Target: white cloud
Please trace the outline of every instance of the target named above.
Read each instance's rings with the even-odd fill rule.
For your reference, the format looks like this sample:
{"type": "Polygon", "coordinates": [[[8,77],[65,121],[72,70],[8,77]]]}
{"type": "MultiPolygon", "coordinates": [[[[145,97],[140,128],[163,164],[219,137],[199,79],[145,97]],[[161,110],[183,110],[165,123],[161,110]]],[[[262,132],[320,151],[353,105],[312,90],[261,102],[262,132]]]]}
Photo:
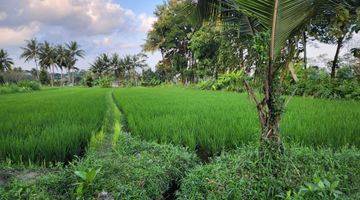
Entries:
{"type": "Polygon", "coordinates": [[[22,26],[14,28],[4,27],[0,27],[0,46],[9,46],[22,44],[24,41],[25,40],[32,38],[39,30],[39,28],[38,24],[34,23],[29,24],[31,25],[26,26],[22,26]]]}
{"type": "Polygon", "coordinates": [[[15,10],[18,12],[12,12],[11,20],[8,20],[7,25],[10,26],[18,26],[27,24],[35,21],[48,26],[61,26],[69,31],[71,31],[76,34],[94,35],[111,33],[116,30],[125,31],[134,29],[136,19],[136,15],[131,10],[122,8],[120,5],[110,0],[32,0],[26,0],[22,1],[16,1],[17,3],[12,2],[6,3],[4,7],[9,11],[15,10]]]}
{"type": "Polygon", "coordinates": [[[152,29],[152,25],[154,24],[157,19],[156,17],[146,15],[145,13],[141,14],[140,13],[139,17],[138,17],[141,23],[139,29],[141,32],[145,32],[145,33],[151,30],[152,29]]]}
{"type": "Polygon", "coordinates": [[[4,20],[8,17],[7,16],[6,12],[0,12],[0,21],[4,20]]]}

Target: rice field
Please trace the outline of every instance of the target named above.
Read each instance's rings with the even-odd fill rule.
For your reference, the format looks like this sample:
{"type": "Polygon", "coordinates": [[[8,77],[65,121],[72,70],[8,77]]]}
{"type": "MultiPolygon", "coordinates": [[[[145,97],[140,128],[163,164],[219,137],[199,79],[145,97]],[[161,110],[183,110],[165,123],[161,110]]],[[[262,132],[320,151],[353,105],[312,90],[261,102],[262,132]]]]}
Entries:
{"type": "Polygon", "coordinates": [[[102,124],[106,110],[106,103],[105,99],[110,90],[104,89],[89,89],[75,88],[71,89],[46,90],[40,92],[3,95],[0,98],[0,160],[11,159],[12,161],[33,162],[43,162],[68,161],[75,155],[79,155],[83,153],[93,133],[99,130],[102,124]]]}
{"type": "MultiPolygon", "coordinates": [[[[164,88],[126,88],[114,90],[114,96],[118,105],[125,114],[128,128],[132,133],[140,136],[145,139],[165,143],[173,143],[188,146],[192,149],[202,148],[212,152],[234,148],[244,143],[257,142],[259,134],[259,125],[255,107],[248,99],[246,94],[223,92],[202,91],[182,88],[166,87],[164,88]]],[[[289,104],[281,122],[281,131],[283,139],[289,144],[294,143],[307,146],[339,148],[343,146],[360,146],[360,103],[352,101],[336,101],[294,97],[289,104]]]]}

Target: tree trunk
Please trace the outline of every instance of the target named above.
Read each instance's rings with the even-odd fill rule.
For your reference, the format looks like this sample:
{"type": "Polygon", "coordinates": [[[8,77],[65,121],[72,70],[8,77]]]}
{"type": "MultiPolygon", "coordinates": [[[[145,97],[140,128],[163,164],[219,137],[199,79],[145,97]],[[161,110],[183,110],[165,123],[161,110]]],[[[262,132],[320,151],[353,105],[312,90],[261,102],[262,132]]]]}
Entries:
{"type": "Polygon", "coordinates": [[[343,44],[343,37],[339,37],[341,38],[338,38],[337,43],[337,47],[333,62],[332,61],[331,74],[331,78],[334,79],[336,75],[336,69],[338,68],[339,56],[340,50],[343,44]]]}
{"type": "Polygon", "coordinates": [[[68,70],[68,85],[70,85],[71,81],[71,76],[70,72],[71,72],[70,68],[66,69],[68,70]]]}
{"type": "Polygon", "coordinates": [[[36,57],[35,60],[34,58],[36,71],[37,80],[40,81],[39,71],[36,57]]]}
{"type": "Polygon", "coordinates": [[[51,85],[53,88],[54,84],[54,68],[52,64],[51,67],[51,71],[52,69],[51,78],[51,85]]]}
{"type": "Polygon", "coordinates": [[[75,69],[72,73],[72,84],[74,87],[75,79],[75,69]]]}
{"type": "Polygon", "coordinates": [[[65,85],[63,83],[63,69],[61,69],[61,86],[65,85]]]}
{"type": "Polygon", "coordinates": [[[303,60],[304,64],[304,69],[308,68],[307,67],[307,38],[306,31],[304,31],[303,34],[303,44],[304,56],[303,60]]]}

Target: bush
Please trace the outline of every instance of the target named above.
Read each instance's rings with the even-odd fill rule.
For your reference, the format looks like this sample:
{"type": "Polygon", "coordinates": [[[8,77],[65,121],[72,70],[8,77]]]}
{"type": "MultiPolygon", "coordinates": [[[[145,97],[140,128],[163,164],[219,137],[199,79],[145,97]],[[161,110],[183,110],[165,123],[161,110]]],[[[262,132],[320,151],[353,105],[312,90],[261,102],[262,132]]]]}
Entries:
{"type": "Polygon", "coordinates": [[[84,78],[83,83],[85,86],[89,87],[93,87],[94,83],[92,82],[94,82],[93,78],[91,74],[87,73],[84,78]]]}
{"type": "Polygon", "coordinates": [[[360,188],[359,184],[360,178],[360,154],[358,150],[350,149],[334,152],[331,150],[303,148],[294,148],[288,149],[286,155],[275,161],[265,162],[260,161],[258,157],[258,152],[256,147],[251,146],[249,147],[244,147],[232,153],[228,153],[214,159],[212,163],[208,165],[200,166],[191,171],[183,181],[178,195],[179,199],[335,199],[337,195],[341,199],[357,199],[360,195],[360,188]]]}
{"type": "Polygon", "coordinates": [[[243,84],[244,72],[242,71],[235,71],[233,72],[228,72],[219,76],[220,77],[216,80],[212,80],[212,79],[205,81],[199,83],[198,86],[200,89],[209,90],[222,90],[231,91],[242,92],[244,91],[243,84]]]}
{"type": "Polygon", "coordinates": [[[20,88],[21,87],[25,89],[33,91],[38,90],[40,90],[40,86],[41,87],[39,83],[35,81],[21,81],[17,84],[20,88]]]}
{"type": "Polygon", "coordinates": [[[39,76],[40,83],[43,85],[48,85],[50,82],[50,80],[48,72],[45,70],[41,70],[39,76]]]}
{"type": "Polygon", "coordinates": [[[113,79],[109,77],[105,76],[106,77],[100,77],[97,81],[97,85],[98,85],[103,88],[111,88],[112,86],[113,79]]]}
{"type": "Polygon", "coordinates": [[[17,84],[11,84],[7,83],[3,85],[0,86],[0,94],[21,93],[19,92],[29,92],[39,90],[41,89],[39,83],[35,81],[28,81],[24,80],[26,81],[21,81],[17,84]]]}
{"type": "Polygon", "coordinates": [[[98,152],[90,152],[83,161],[76,162],[63,169],[58,172],[44,176],[36,181],[29,182],[15,181],[8,185],[0,198],[9,199],[16,199],[20,197],[26,199],[30,197],[40,197],[44,199],[75,199],[77,191],[78,185],[83,183],[83,199],[98,199],[101,193],[116,199],[162,199],[164,194],[173,186],[172,183],[177,182],[184,177],[186,172],[197,164],[197,160],[195,155],[187,152],[184,148],[145,142],[126,136],[121,136],[121,141],[114,149],[100,156],[98,152]],[[93,174],[92,178],[84,182],[76,174],[80,175],[93,174]]]}

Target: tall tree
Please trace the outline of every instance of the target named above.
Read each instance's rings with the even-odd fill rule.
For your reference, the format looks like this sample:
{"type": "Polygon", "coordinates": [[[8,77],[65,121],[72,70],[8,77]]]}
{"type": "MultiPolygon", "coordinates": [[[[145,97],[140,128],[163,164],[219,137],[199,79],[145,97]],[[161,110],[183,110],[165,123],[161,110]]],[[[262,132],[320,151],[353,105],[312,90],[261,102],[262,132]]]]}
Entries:
{"type": "MultiPolygon", "coordinates": [[[[70,64],[68,69],[69,73],[69,79],[70,81],[70,76],[71,70],[73,70],[77,69],[75,65],[78,60],[78,58],[84,58],[85,54],[85,51],[81,49],[77,42],[75,41],[71,41],[70,43],[66,44],[66,47],[69,52],[72,62],[68,63],[70,64]]],[[[74,83],[75,75],[73,75],[72,82],[73,85],[74,83]]]]}
{"type": "Polygon", "coordinates": [[[331,65],[331,78],[335,78],[337,68],[339,68],[339,56],[344,43],[351,39],[354,32],[358,32],[360,30],[360,26],[359,22],[355,22],[358,20],[360,1],[344,0],[339,0],[337,6],[322,11],[318,17],[311,22],[310,27],[311,34],[317,39],[322,42],[336,45],[336,51],[333,59],[331,65]]]}
{"type": "Polygon", "coordinates": [[[57,67],[61,70],[61,84],[63,87],[63,81],[64,77],[63,75],[63,71],[66,67],[67,65],[67,61],[71,58],[68,58],[70,55],[67,51],[63,45],[57,45],[55,50],[56,52],[56,63],[57,67]]]}
{"type": "Polygon", "coordinates": [[[52,46],[46,40],[41,46],[39,55],[40,63],[41,66],[51,70],[51,84],[52,88],[54,85],[54,81],[55,77],[54,76],[56,64],[57,57],[56,53],[56,49],[52,46]]]}
{"type": "Polygon", "coordinates": [[[245,14],[246,16],[254,18],[259,22],[268,34],[267,38],[260,35],[260,38],[265,39],[266,43],[260,49],[267,50],[262,55],[262,63],[257,63],[256,68],[260,68],[263,91],[263,98],[260,100],[246,80],[244,83],[249,95],[256,104],[261,128],[261,138],[260,153],[263,155],[268,152],[272,152],[268,155],[274,155],[273,152],[283,152],[283,146],[280,138],[279,127],[281,116],[285,105],[280,82],[279,75],[293,59],[295,46],[294,36],[299,34],[301,29],[308,23],[310,19],[323,10],[325,3],[333,3],[328,1],[316,0],[294,0],[290,1],[282,0],[243,0],[211,1],[199,0],[198,3],[201,13],[210,13],[219,6],[213,6],[208,2],[220,2],[232,7],[234,11],[245,14]]]}
{"type": "Polygon", "coordinates": [[[38,42],[36,38],[32,38],[34,39],[28,40],[27,39],[26,43],[25,47],[21,47],[21,48],[23,51],[19,58],[21,58],[25,59],[26,62],[28,62],[31,60],[33,60],[35,64],[36,74],[37,79],[39,80],[39,72],[38,65],[39,55],[41,44],[38,42]]]}
{"type": "Polygon", "coordinates": [[[14,64],[13,59],[9,57],[8,53],[3,49],[0,49],[0,72],[2,72],[6,70],[11,70],[11,66],[14,64]]]}

